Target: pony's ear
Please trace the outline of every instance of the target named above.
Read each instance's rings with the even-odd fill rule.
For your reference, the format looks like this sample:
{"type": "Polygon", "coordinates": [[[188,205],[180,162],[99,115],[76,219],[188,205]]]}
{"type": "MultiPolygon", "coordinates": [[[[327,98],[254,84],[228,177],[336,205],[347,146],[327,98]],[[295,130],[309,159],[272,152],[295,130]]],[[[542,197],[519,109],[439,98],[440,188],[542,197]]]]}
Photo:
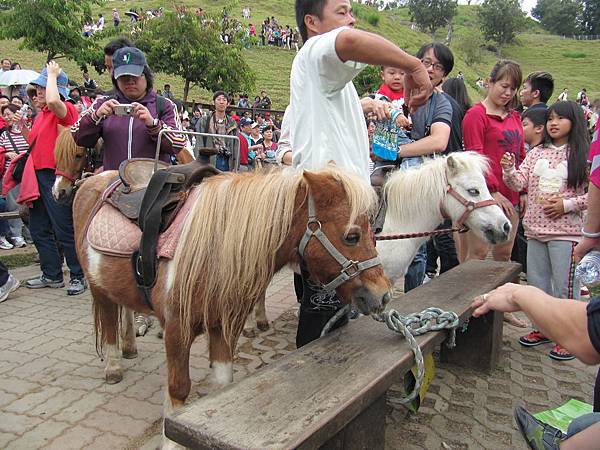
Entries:
{"type": "Polygon", "coordinates": [[[322,176],[317,173],[305,170],[303,172],[303,177],[307,184],[308,184],[309,188],[316,188],[317,185],[321,182],[322,182],[322,176]]]}
{"type": "Polygon", "coordinates": [[[447,164],[449,171],[450,175],[455,175],[458,173],[459,169],[459,163],[455,157],[452,154],[447,157],[447,164]]]}

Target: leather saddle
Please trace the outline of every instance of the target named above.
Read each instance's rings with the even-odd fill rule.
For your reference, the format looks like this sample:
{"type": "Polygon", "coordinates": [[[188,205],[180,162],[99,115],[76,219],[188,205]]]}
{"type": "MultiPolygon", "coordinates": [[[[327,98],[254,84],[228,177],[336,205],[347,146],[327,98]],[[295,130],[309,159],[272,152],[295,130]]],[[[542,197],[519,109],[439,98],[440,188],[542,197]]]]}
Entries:
{"type": "Polygon", "coordinates": [[[138,158],[122,162],[119,168],[119,184],[106,200],[130,219],[136,221],[142,232],[139,248],[132,256],[132,265],[137,284],[147,305],[152,309],[150,293],[156,281],[157,247],[159,234],[167,229],[183,205],[191,188],[201,183],[204,178],[222,173],[212,166],[193,161],[187,164],[173,166],[165,163],[159,163],[159,170],[153,172],[155,163],[154,159],[138,158]]]}

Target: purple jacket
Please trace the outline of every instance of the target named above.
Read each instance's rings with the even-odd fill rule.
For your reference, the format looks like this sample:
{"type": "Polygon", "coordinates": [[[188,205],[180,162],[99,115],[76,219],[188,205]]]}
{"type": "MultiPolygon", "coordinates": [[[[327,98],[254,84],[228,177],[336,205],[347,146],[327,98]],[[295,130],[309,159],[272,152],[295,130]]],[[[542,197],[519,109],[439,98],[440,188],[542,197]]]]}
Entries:
{"type": "MultiPolygon", "coordinates": [[[[117,170],[122,161],[132,158],[154,158],[155,154],[158,134],[161,129],[181,130],[175,103],[165,98],[166,107],[157,126],[150,128],[143,122],[132,117],[111,115],[105,118],[98,118],[95,113],[103,102],[111,98],[115,98],[120,103],[126,104],[131,102],[125,98],[121,92],[116,91],[114,96],[97,98],[88,110],[87,109],[71,129],[75,142],[80,146],[92,148],[101,137],[104,141],[103,166],[104,170],[117,170]]],[[[184,135],[173,133],[163,133],[161,141],[161,150],[160,159],[166,162],[170,162],[170,155],[175,154],[185,147],[186,139],[184,135]]],[[[157,117],[157,94],[151,90],[145,97],[138,102],[147,107],[153,117],[157,117]]]]}

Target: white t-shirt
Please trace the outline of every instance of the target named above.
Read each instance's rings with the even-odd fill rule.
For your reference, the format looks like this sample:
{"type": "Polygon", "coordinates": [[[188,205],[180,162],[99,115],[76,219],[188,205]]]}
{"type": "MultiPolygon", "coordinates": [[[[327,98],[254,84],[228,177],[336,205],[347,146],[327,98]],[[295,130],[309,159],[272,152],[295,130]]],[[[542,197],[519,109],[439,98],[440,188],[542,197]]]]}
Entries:
{"type": "Polygon", "coordinates": [[[342,27],[321,35],[311,37],[297,54],[292,65],[290,85],[290,140],[293,151],[292,166],[309,169],[320,169],[333,160],[339,167],[350,170],[369,181],[369,144],[365,120],[359,98],[355,88],[351,81],[366,65],[351,61],[342,62],[336,53],[335,42],[338,34],[349,27],[342,27]]]}

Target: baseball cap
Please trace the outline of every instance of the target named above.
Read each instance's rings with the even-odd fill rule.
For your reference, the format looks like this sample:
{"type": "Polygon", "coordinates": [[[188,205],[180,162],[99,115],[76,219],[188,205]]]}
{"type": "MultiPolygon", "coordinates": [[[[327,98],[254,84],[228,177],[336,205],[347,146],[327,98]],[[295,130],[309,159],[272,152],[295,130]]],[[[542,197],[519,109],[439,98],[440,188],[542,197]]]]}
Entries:
{"type": "Polygon", "coordinates": [[[251,119],[245,117],[241,119],[240,125],[243,126],[248,125],[252,125],[252,123],[253,123],[251,119]]]}
{"type": "MultiPolygon", "coordinates": [[[[65,100],[69,100],[68,87],[67,89],[68,82],[68,78],[65,72],[61,70],[57,78],[57,84],[59,93],[65,100]]],[[[36,86],[40,86],[46,88],[48,79],[47,75],[47,70],[48,69],[44,68],[41,73],[39,77],[35,80],[30,82],[30,84],[36,86]]]]}
{"type": "Polygon", "coordinates": [[[257,122],[253,122],[251,125],[251,128],[255,128],[260,126],[259,125],[257,122]]]}
{"type": "Polygon", "coordinates": [[[140,50],[134,47],[124,47],[115,51],[113,58],[113,74],[116,79],[124,75],[141,76],[147,63],[144,53],[140,50]]]}

